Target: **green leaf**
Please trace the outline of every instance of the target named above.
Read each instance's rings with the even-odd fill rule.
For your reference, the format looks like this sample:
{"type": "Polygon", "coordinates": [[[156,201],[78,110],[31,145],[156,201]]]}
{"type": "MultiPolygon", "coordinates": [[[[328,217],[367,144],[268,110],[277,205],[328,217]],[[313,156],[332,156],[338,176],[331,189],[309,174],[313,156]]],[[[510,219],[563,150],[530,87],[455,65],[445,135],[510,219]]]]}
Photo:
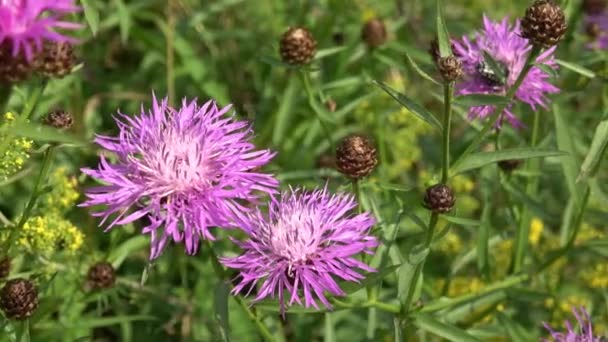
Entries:
{"type": "Polygon", "coordinates": [[[484,50],[483,52],[485,64],[489,67],[492,72],[497,78],[500,84],[505,84],[506,82],[507,75],[506,73],[507,69],[501,63],[497,61],[488,53],[484,50]]]}
{"type": "Polygon", "coordinates": [[[596,75],[593,71],[576,64],[558,59],[555,59],[556,63],[561,66],[574,72],[586,77],[590,78],[594,78],[597,76],[596,75]]]}
{"type": "Polygon", "coordinates": [[[489,188],[484,190],[484,205],[482,211],[482,222],[477,233],[477,266],[480,274],[484,276],[486,279],[489,278],[490,267],[489,262],[489,241],[491,225],[492,201],[489,188]]]}
{"type": "Polygon", "coordinates": [[[367,274],[365,279],[358,283],[352,282],[345,282],[341,287],[343,291],[349,294],[356,292],[364,288],[369,286],[376,285],[382,281],[386,276],[392,273],[402,265],[391,265],[383,268],[376,272],[367,274]]]}
{"type": "Polygon", "coordinates": [[[57,129],[47,126],[24,122],[15,122],[15,124],[1,128],[0,127],[0,132],[10,131],[11,134],[28,138],[39,141],[45,141],[63,143],[78,145],[85,145],[87,143],[72,135],[57,129]]]}
{"type": "Polygon", "coordinates": [[[596,128],[589,151],[584,160],[576,180],[577,183],[589,177],[593,177],[598,172],[600,164],[608,148],[608,120],[603,120],[596,128]]]}
{"type": "Polygon", "coordinates": [[[120,267],[120,266],[127,257],[136,251],[140,250],[148,246],[150,242],[148,236],[136,236],[127,240],[118,246],[112,249],[108,257],[108,261],[116,268],[120,267]]]}
{"type": "Polygon", "coordinates": [[[557,144],[558,148],[569,153],[569,156],[563,159],[560,164],[562,168],[570,195],[575,198],[577,206],[581,203],[582,196],[576,184],[576,179],[579,168],[577,165],[575,144],[573,138],[574,135],[569,126],[566,119],[557,106],[552,106],[555,119],[555,121],[557,144]]]}
{"type": "Polygon", "coordinates": [[[525,329],[520,325],[511,319],[501,312],[497,312],[497,317],[500,324],[505,330],[507,334],[510,338],[510,341],[517,342],[524,342],[532,340],[531,336],[527,336],[525,329]]]}
{"type": "Polygon", "coordinates": [[[451,223],[461,226],[470,227],[468,226],[476,227],[481,225],[482,223],[481,221],[470,219],[459,217],[452,216],[448,215],[443,215],[440,217],[451,223]]]}
{"type": "Polygon", "coordinates": [[[379,81],[372,81],[381,88],[403,106],[413,113],[415,115],[432,126],[439,130],[442,130],[442,125],[436,117],[430,112],[420,105],[416,103],[409,98],[405,95],[398,92],[387,85],[379,81]]]}
{"type": "Polygon", "coordinates": [[[418,299],[422,285],[423,274],[420,274],[417,284],[412,284],[416,269],[420,263],[424,261],[429,252],[429,248],[423,248],[422,244],[417,246],[414,246],[408,255],[406,261],[401,266],[398,271],[398,295],[402,305],[405,304],[407,294],[410,292],[410,287],[415,286],[414,296],[412,298],[412,302],[414,302],[418,299]]]}
{"type": "Polygon", "coordinates": [[[441,0],[436,0],[436,26],[437,36],[439,48],[440,57],[446,57],[452,55],[451,46],[449,38],[449,35],[445,21],[445,17],[443,11],[444,6],[441,0]]]}
{"type": "Polygon", "coordinates": [[[540,69],[552,78],[557,78],[559,75],[557,70],[553,68],[546,64],[542,63],[536,63],[534,66],[540,69]]]}
{"type": "Polygon", "coordinates": [[[505,190],[506,190],[517,200],[521,202],[530,210],[545,221],[554,223],[559,220],[552,214],[548,212],[543,204],[530,197],[530,196],[520,189],[516,187],[511,183],[505,180],[501,182],[505,190]]]}
{"type": "Polygon", "coordinates": [[[84,329],[85,328],[89,329],[108,326],[117,325],[123,322],[142,321],[153,321],[157,320],[157,317],[145,315],[134,315],[130,316],[126,315],[121,316],[105,317],[95,317],[87,318],[83,317],[80,319],[70,323],[66,323],[67,327],[76,327],[84,329]]]}
{"type": "Polygon", "coordinates": [[[442,337],[450,341],[459,342],[480,342],[482,341],[469,334],[465,331],[454,326],[441,322],[433,317],[431,314],[419,313],[414,316],[414,324],[421,329],[442,337]]]}
{"type": "Polygon", "coordinates": [[[97,34],[99,25],[99,13],[97,9],[92,5],[91,0],[81,0],[84,12],[85,18],[94,36],[97,34]]]}
{"type": "Polygon", "coordinates": [[[423,70],[421,68],[412,58],[408,53],[406,53],[406,57],[408,61],[414,70],[422,77],[437,85],[441,85],[441,83],[437,81],[431,76],[429,75],[423,70]]]}
{"type": "Polygon", "coordinates": [[[275,122],[274,129],[272,133],[272,141],[275,146],[277,146],[281,143],[283,139],[288,125],[290,121],[289,119],[294,108],[294,102],[296,97],[297,91],[297,78],[292,76],[288,78],[288,83],[283,93],[280,105],[277,112],[275,122]]]}
{"type": "Polygon", "coordinates": [[[348,47],[346,46],[337,46],[339,47],[334,47],[318,50],[314,58],[315,60],[319,60],[333,55],[339,53],[343,51],[348,47]]]}
{"type": "Polygon", "coordinates": [[[500,150],[498,151],[473,153],[467,156],[457,167],[458,168],[451,170],[454,175],[466,171],[483,167],[483,166],[505,160],[534,158],[556,156],[563,156],[568,153],[561,151],[542,149],[527,147],[522,148],[517,148],[500,150]]]}
{"type": "Polygon", "coordinates": [[[472,107],[488,105],[498,106],[499,105],[503,105],[509,102],[505,96],[490,94],[469,94],[467,95],[459,96],[454,99],[454,104],[461,105],[467,107],[472,107]]]}
{"type": "Polygon", "coordinates": [[[131,21],[130,14],[127,7],[124,2],[124,0],[115,0],[117,9],[117,13],[119,18],[120,33],[122,42],[126,44],[128,40],[131,25],[131,21]]]}
{"type": "Polygon", "coordinates": [[[218,323],[220,336],[220,340],[224,342],[230,342],[229,325],[229,319],[228,302],[230,291],[229,287],[224,281],[220,281],[216,286],[214,292],[214,300],[215,318],[218,323]]]}

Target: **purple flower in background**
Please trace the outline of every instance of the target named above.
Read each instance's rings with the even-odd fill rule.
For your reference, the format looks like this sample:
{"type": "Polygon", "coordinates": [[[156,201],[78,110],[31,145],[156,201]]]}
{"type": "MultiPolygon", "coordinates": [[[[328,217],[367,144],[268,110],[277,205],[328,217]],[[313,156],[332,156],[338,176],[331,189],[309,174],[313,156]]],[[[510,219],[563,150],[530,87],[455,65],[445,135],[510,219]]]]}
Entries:
{"type": "Polygon", "coordinates": [[[117,137],[97,136],[96,141],[100,146],[116,155],[116,163],[111,163],[102,155],[97,169],[83,169],[84,173],[93,177],[106,184],[89,190],[87,194],[88,199],[82,206],[106,205],[107,209],[93,214],[103,217],[102,225],[111,214],[119,213],[108,227],[127,224],[145,216],[150,222],[141,232],[151,235],[151,259],[157,259],[170,238],[176,242],[184,241],[186,250],[190,254],[196,253],[201,238],[213,240],[208,228],[215,226],[234,226],[234,222],[249,210],[246,204],[257,203],[258,197],[264,193],[273,194],[278,184],[274,177],[253,171],[269,162],[274,154],[267,150],[256,151],[250,141],[252,132],[247,123],[223,115],[229,111],[229,106],[219,109],[211,100],[199,107],[196,101],[188,102],[184,99],[180,109],[169,108],[166,98],[159,103],[154,96],[152,108],[147,114],[142,107],[142,114],[132,118],[119,113],[116,119],[120,131],[117,137]]]}
{"type": "Polygon", "coordinates": [[[251,291],[257,283],[261,283],[255,301],[268,297],[278,297],[282,312],[294,303],[303,304],[299,295],[303,294],[305,306],[319,308],[316,299],[330,309],[331,305],[325,295],[326,292],[335,296],[342,296],[346,294],[338,285],[335,278],[357,282],[365,277],[355,270],[375,271],[355,257],[360,252],[372,254],[372,250],[377,244],[377,240],[369,232],[375,221],[369,213],[351,214],[357,205],[352,195],[342,194],[329,195],[326,189],[306,192],[299,190],[292,190],[283,194],[282,198],[271,202],[267,219],[259,210],[247,217],[241,225],[249,239],[236,243],[245,251],[241,256],[230,258],[222,258],[221,261],[225,266],[240,270],[238,285],[233,289],[233,293],[251,291]],[[286,292],[290,293],[290,298],[286,299],[286,292]]]}
{"type": "Polygon", "coordinates": [[[79,7],[75,5],[74,0],[0,0],[0,43],[11,49],[13,56],[23,52],[28,60],[31,60],[35,51],[40,51],[45,40],[60,42],[65,41],[74,41],[74,40],[57,32],[56,29],[76,29],[82,26],[78,24],[62,20],[65,15],[79,11],[79,7]],[[5,42],[10,42],[9,46],[4,45],[5,42]]]}
{"type": "Polygon", "coordinates": [[[588,44],[587,43],[587,47],[593,49],[599,49],[601,50],[608,49],[608,12],[604,11],[591,15],[586,15],[584,18],[585,27],[588,35],[594,40],[588,44]]]}
{"type": "MultiPolygon", "coordinates": [[[[462,61],[465,77],[456,86],[457,93],[461,95],[470,94],[492,94],[505,95],[509,87],[513,85],[525,65],[526,59],[532,48],[531,44],[525,39],[520,36],[520,22],[516,21],[514,25],[509,25],[507,17],[500,22],[493,22],[484,16],[484,28],[482,32],[478,32],[472,40],[464,36],[460,41],[453,41],[454,47],[454,54],[462,61]],[[504,78],[498,77],[484,56],[484,52],[494,59],[503,72],[504,78]]],[[[545,94],[560,92],[559,89],[549,82],[550,77],[546,72],[535,66],[529,72],[515,95],[516,99],[529,105],[533,110],[537,110],[539,106],[546,107],[548,101],[545,94]]],[[[486,119],[495,109],[493,105],[471,107],[469,111],[469,119],[486,119]]],[[[546,50],[537,58],[536,62],[557,70],[553,55],[555,47],[546,50]]],[[[522,127],[522,123],[514,114],[510,105],[503,113],[499,125],[506,119],[516,128],[522,127]]]]}
{"type": "Polygon", "coordinates": [[[601,342],[603,338],[598,335],[594,335],[592,325],[589,314],[582,307],[577,311],[576,307],[572,309],[573,313],[577,320],[579,329],[574,329],[569,321],[565,321],[567,332],[559,332],[554,330],[546,323],[544,323],[545,328],[551,333],[552,340],[547,339],[543,340],[546,342],[552,341],[561,342],[601,342]]]}

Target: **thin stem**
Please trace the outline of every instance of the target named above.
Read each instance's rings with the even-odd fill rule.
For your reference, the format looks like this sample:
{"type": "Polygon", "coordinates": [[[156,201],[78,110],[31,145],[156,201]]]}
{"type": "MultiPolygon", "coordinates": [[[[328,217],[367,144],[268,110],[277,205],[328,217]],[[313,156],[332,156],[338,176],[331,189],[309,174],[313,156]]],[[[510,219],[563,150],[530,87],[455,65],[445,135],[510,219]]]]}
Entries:
{"type": "MultiPolygon", "coordinates": [[[[265,340],[269,341],[273,341],[275,340],[272,334],[261,320],[261,319],[247,304],[240,296],[232,296],[247,314],[251,320],[253,320],[259,332],[265,340]]],[[[215,273],[220,279],[225,280],[227,279],[227,275],[216,254],[212,247],[211,243],[207,240],[207,249],[210,254],[210,260],[215,273]]],[[[232,291],[233,287],[231,283],[227,281],[227,284],[232,291]]]]}
{"type": "Polygon", "coordinates": [[[477,134],[473,140],[453,164],[452,167],[455,168],[461,164],[466,158],[483,140],[490,131],[503,116],[502,114],[514,98],[517,91],[527,75],[532,68],[536,59],[541,52],[541,48],[535,46],[528,56],[524,67],[512,87],[510,87],[505,96],[507,100],[502,104],[496,107],[492,115],[493,119],[487,121],[482,130],[477,134]]]}
{"type": "Polygon", "coordinates": [[[34,188],[27,203],[23,213],[17,225],[11,232],[8,240],[8,248],[12,247],[14,240],[17,236],[16,232],[19,232],[30,217],[31,214],[34,208],[39,195],[40,190],[43,183],[46,179],[52,163],[55,154],[56,146],[50,146],[45,153],[40,172],[35,182],[34,188]]]}
{"type": "Polygon", "coordinates": [[[444,84],[444,119],[443,124],[442,147],[442,178],[441,182],[445,184],[448,179],[450,163],[450,143],[451,121],[451,105],[453,94],[454,89],[454,85],[453,81],[448,83],[444,84]]]}
{"type": "MultiPolygon", "coordinates": [[[[530,211],[524,203],[519,224],[516,234],[516,243],[514,251],[512,272],[517,273],[521,271],[525,258],[528,247],[529,233],[529,224],[531,219],[531,215],[530,211]]],[[[531,140],[531,146],[533,147],[537,145],[538,141],[540,122],[540,114],[538,111],[534,113],[533,126],[531,140]]],[[[532,196],[537,191],[538,183],[538,178],[533,181],[529,179],[526,188],[526,194],[532,196]]],[[[534,171],[539,168],[539,161],[535,160],[532,160],[528,162],[530,166],[527,170],[534,171]]]]}
{"type": "Polygon", "coordinates": [[[166,78],[168,94],[168,101],[170,106],[174,106],[175,96],[175,81],[174,62],[175,64],[174,48],[173,43],[174,45],[175,21],[176,21],[174,11],[175,6],[174,0],[168,0],[166,10],[167,20],[166,43],[166,78]]]}

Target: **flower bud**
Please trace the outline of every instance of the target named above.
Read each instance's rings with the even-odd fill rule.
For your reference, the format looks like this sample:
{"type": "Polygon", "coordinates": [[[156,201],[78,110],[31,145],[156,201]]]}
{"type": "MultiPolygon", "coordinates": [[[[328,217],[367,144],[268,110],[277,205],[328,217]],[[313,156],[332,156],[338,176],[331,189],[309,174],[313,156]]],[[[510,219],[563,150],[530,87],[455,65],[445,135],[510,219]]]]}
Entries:
{"type": "Polygon", "coordinates": [[[439,183],[427,188],[424,199],[423,203],[425,207],[433,212],[438,213],[446,213],[452,210],[455,203],[455,197],[452,189],[448,186],[444,184],[439,183]]]}
{"type": "Polygon", "coordinates": [[[343,139],[336,150],[336,165],[339,172],[352,179],[359,179],[368,176],[374,169],[378,162],[376,148],[367,137],[360,135],[352,135],[343,139]]]}
{"type": "Polygon", "coordinates": [[[293,65],[301,65],[308,64],[313,58],[316,52],[316,47],[317,43],[311,33],[311,32],[304,28],[300,27],[289,28],[283,35],[280,41],[280,54],[284,62],[293,65]]]}
{"type": "Polygon", "coordinates": [[[8,319],[20,320],[24,320],[30,317],[38,307],[38,294],[36,286],[29,280],[22,278],[17,278],[8,281],[0,291],[0,308],[8,319]]]}
{"type": "Polygon", "coordinates": [[[548,48],[557,44],[563,37],[567,29],[567,25],[564,14],[560,6],[556,4],[554,0],[536,0],[526,11],[525,15],[521,23],[522,37],[529,39],[531,43],[537,46],[548,48]]]}

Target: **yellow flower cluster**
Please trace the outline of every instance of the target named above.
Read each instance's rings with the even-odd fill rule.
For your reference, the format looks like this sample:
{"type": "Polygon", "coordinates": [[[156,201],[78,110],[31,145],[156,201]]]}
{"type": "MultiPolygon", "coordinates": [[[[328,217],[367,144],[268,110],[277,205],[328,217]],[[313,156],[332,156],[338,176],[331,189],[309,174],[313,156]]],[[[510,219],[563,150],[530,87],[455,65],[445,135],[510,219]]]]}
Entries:
{"type": "MultiPolygon", "coordinates": [[[[0,134],[0,148],[4,151],[0,157],[0,181],[4,181],[9,177],[23,168],[25,162],[29,157],[29,151],[33,145],[33,141],[25,138],[8,137],[5,135],[0,134]]],[[[0,127],[4,127],[11,126],[15,120],[15,115],[10,112],[6,112],[3,117],[2,123],[0,127]]]]}
{"type": "Polygon", "coordinates": [[[68,176],[68,170],[64,167],[58,167],[51,175],[49,178],[49,183],[52,189],[51,191],[40,198],[39,203],[45,212],[51,212],[62,213],[71,209],[76,203],[79,197],[78,187],[78,183],[75,177],[68,176]]]}
{"type": "Polygon", "coordinates": [[[576,308],[581,307],[589,308],[591,303],[590,299],[583,295],[575,294],[571,294],[562,297],[558,299],[550,298],[546,300],[544,304],[549,309],[553,309],[553,315],[551,321],[551,326],[561,326],[565,320],[572,320],[572,310],[575,306],[576,308]]]}
{"type": "Polygon", "coordinates": [[[581,278],[585,281],[586,285],[591,288],[604,289],[608,289],[608,262],[604,262],[598,263],[593,266],[590,266],[582,270],[581,278]]]}
{"type": "Polygon", "coordinates": [[[65,250],[73,254],[82,247],[84,242],[84,234],[69,221],[56,214],[51,214],[44,216],[35,216],[28,219],[19,233],[18,244],[31,252],[45,254],[49,254],[59,249],[65,250]]]}

